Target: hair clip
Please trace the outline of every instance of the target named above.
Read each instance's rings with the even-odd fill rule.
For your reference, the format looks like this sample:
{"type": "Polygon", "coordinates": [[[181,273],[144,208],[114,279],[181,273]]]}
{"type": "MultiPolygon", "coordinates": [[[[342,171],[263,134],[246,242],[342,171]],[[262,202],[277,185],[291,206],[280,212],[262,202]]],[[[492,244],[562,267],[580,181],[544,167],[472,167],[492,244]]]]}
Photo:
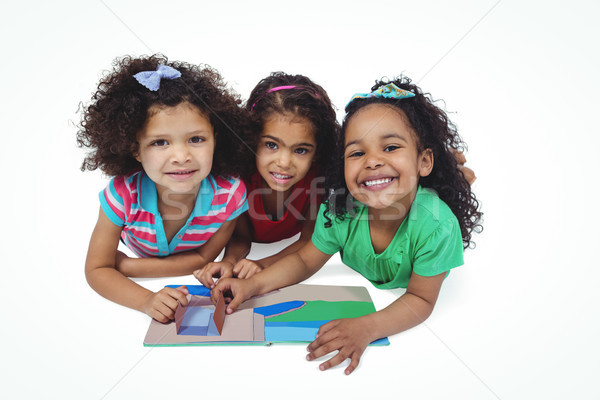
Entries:
{"type": "Polygon", "coordinates": [[[161,79],[168,79],[172,80],[180,77],[181,73],[175,69],[167,65],[160,64],[156,71],[144,71],[134,74],[133,76],[139,83],[147,88],[152,91],[157,91],[159,88],[161,79]]]}
{"type": "Polygon", "coordinates": [[[256,105],[266,94],[277,91],[282,90],[293,89],[300,88],[294,85],[289,85],[287,86],[280,86],[274,87],[268,90],[261,95],[252,105],[250,109],[250,111],[254,111],[253,110],[256,105]]]}
{"type": "Polygon", "coordinates": [[[370,93],[355,93],[347,104],[345,108],[353,101],[359,98],[366,99],[375,97],[376,98],[380,98],[403,99],[413,97],[416,95],[410,91],[402,89],[397,86],[393,83],[389,83],[389,84],[381,86],[374,91],[370,93]]]}

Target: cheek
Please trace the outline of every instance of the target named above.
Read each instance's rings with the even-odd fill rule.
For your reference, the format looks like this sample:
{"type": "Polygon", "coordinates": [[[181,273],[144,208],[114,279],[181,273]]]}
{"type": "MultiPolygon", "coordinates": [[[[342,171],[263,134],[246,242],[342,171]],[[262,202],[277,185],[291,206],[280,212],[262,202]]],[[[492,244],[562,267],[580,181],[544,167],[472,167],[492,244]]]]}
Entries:
{"type": "Polygon", "coordinates": [[[352,167],[345,163],[344,168],[344,177],[346,184],[349,187],[347,188],[351,188],[356,185],[355,184],[356,177],[354,171],[353,173],[352,167]]]}

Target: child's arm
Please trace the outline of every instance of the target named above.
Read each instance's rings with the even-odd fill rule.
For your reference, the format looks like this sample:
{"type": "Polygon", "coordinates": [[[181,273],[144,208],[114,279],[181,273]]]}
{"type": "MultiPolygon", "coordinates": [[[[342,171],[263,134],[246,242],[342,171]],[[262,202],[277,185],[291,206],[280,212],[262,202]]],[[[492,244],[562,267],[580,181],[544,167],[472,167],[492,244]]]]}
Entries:
{"type": "Polygon", "coordinates": [[[233,275],[241,279],[245,279],[249,278],[256,273],[264,269],[269,267],[274,263],[286,256],[294,253],[301,249],[311,239],[315,224],[315,219],[308,218],[308,214],[304,220],[303,226],[298,240],[293,243],[279,252],[275,254],[265,258],[257,260],[250,260],[243,258],[236,262],[233,268],[233,275]]]}
{"type": "Polygon", "coordinates": [[[325,370],[341,363],[347,358],[351,359],[350,365],[345,369],[345,374],[349,374],[358,366],[360,358],[368,344],[377,339],[398,333],[418,325],[427,319],[433,310],[446,273],[430,277],[419,276],[413,273],[409,281],[406,292],[389,306],[379,311],[362,317],[336,320],[321,326],[314,341],[308,347],[307,361],[313,360],[323,356],[333,351],[338,350],[336,355],[319,366],[320,370],[325,370]]]}
{"type": "MultiPolygon", "coordinates": [[[[224,278],[233,276],[234,272],[234,267],[238,261],[246,256],[250,251],[252,240],[252,236],[250,222],[247,212],[238,217],[234,232],[226,246],[223,258],[220,262],[211,262],[202,268],[193,272],[194,275],[205,287],[212,288],[214,287],[213,277],[224,278]]],[[[252,274],[258,272],[253,270],[252,274]]]]}
{"type": "Polygon", "coordinates": [[[318,250],[311,241],[308,241],[298,252],[288,255],[272,265],[271,267],[255,275],[248,279],[238,279],[228,278],[219,280],[211,292],[212,302],[216,303],[222,293],[231,293],[234,297],[230,301],[227,308],[227,313],[230,314],[235,311],[242,302],[255,295],[267,293],[273,290],[300,282],[311,276],[321,268],[331,256],[318,250]]]}
{"type": "Polygon", "coordinates": [[[310,241],[314,230],[315,223],[315,219],[305,219],[302,228],[300,236],[298,240],[274,255],[264,258],[258,261],[263,268],[269,267],[274,263],[284,257],[288,255],[296,252],[303,247],[306,243],[310,241]]]}
{"type": "Polygon", "coordinates": [[[212,261],[217,257],[231,236],[234,229],[236,219],[224,222],[219,229],[198,249],[171,255],[166,257],[130,258],[128,257],[120,259],[118,266],[118,270],[128,277],[155,277],[178,276],[188,275],[212,261]]]}
{"type": "Polygon", "coordinates": [[[165,288],[156,293],[144,288],[127,278],[115,268],[115,258],[122,228],[111,222],[100,208],[99,217],[91,238],[85,265],[86,278],[90,286],[102,296],[116,303],[144,312],[153,318],[161,322],[166,322],[174,317],[174,312],[178,304],[187,305],[187,290],[183,287],[177,289],[165,288]]]}

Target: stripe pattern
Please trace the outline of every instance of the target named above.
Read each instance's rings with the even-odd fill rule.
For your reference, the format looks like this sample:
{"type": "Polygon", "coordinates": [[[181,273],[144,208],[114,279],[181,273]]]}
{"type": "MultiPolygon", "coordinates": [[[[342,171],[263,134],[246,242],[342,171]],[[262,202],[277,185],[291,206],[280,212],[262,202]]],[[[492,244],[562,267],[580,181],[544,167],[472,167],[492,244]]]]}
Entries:
{"type": "Polygon", "coordinates": [[[156,186],[144,172],[140,171],[129,176],[115,177],[99,195],[102,209],[109,219],[118,226],[122,226],[121,241],[139,257],[165,256],[201,247],[225,222],[235,218],[248,209],[245,185],[240,179],[208,176],[201,184],[195,206],[186,223],[169,243],[164,232],[163,222],[158,210],[156,186]]]}

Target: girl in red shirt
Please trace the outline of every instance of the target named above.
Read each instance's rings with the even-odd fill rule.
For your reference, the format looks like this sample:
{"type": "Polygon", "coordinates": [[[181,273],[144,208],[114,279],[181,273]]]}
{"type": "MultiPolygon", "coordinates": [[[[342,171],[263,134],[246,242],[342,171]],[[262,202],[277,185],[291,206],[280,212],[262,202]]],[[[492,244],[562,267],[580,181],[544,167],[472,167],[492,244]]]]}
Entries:
{"type": "Polygon", "coordinates": [[[327,162],[333,151],[339,128],[334,108],[325,90],[305,76],[277,72],[258,82],[246,103],[246,108],[251,114],[254,126],[249,145],[255,156],[255,161],[243,178],[247,187],[249,210],[239,217],[234,235],[226,247],[223,259],[219,262],[210,263],[193,273],[205,287],[213,288],[213,277],[236,276],[240,278],[247,278],[267,267],[282,257],[299,249],[310,239],[314,228],[314,223],[324,191],[323,186],[324,178],[322,173],[327,167],[327,162]],[[296,242],[274,255],[258,260],[249,260],[245,258],[249,252],[252,242],[271,243],[294,236],[300,232],[300,237],[296,242]]]}

